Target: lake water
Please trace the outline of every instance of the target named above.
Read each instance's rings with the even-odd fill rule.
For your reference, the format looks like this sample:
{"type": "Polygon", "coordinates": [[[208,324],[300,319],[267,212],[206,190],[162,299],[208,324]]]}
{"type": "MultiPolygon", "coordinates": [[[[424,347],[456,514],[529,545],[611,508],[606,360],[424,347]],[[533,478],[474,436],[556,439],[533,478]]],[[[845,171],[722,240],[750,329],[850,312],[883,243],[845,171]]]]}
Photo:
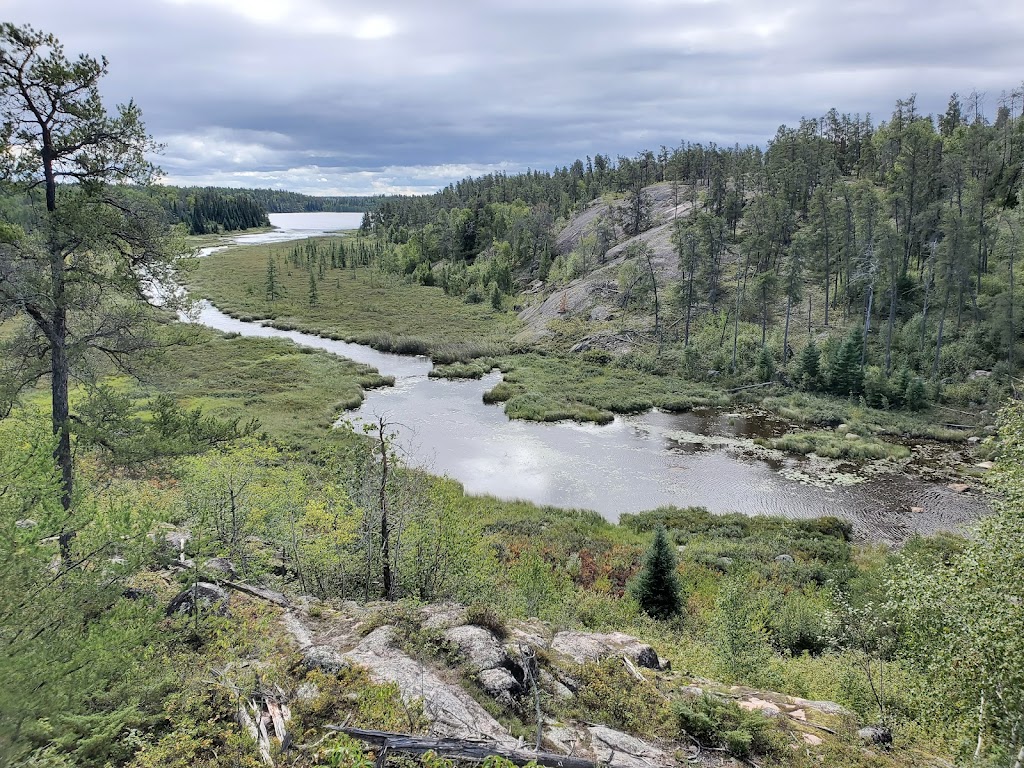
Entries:
{"type": "MultiPolygon", "coordinates": [[[[566,507],[594,509],[612,521],[625,512],[636,512],[666,504],[704,506],[716,513],[769,514],[804,518],[831,514],[852,521],[859,536],[900,542],[911,534],[959,528],[987,511],[986,501],[975,491],[959,495],[941,483],[925,480],[911,467],[869,477],[854,485],[836,485],[835,476],[848,477],[849,467],[826,465],[803,457],[763,452],[751,443],[752,438],[778,436],[792,426],[769,415],[730,414],[708,409],[685,414],[652,413],[618,418],[604,426],[566,422],[547,424],[508,420],[500,405],[484,405],[481,396],[501,379],[497,371],[477,381],[450,381],[427,378],[432,364],[427,358],[385,354],[370,348],[235,320],[204,303],[197,320],[218,330],[252,336],[283,337],[372,365],[384,374],[395,376],[395,386],[369,391],[361,409],[342,417],[357,421],[384,418],[393,424],[407,462],[459,480],[468,492],[566,507]]],[[[277,242],[358,227],[362,214],[274,214],[270,219],[280,230],[236,238],[241,243],[277,242]]]]}

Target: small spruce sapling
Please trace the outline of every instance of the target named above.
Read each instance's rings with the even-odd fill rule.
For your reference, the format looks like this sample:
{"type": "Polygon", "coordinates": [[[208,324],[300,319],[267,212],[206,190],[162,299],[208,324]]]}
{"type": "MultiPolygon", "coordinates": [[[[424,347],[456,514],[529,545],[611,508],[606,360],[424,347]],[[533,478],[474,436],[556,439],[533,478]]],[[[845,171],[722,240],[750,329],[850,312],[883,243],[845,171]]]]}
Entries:
{"type": "Polygon", "coordinates": [[[676,556],[664,526],[657,526],[651,546],[645,554],[642,568],[632,588],[632,592],[642,610],[653,618],[660,620],[668,619],[679,614],[682,608],[681,590],[678,577],[676,556]]]}

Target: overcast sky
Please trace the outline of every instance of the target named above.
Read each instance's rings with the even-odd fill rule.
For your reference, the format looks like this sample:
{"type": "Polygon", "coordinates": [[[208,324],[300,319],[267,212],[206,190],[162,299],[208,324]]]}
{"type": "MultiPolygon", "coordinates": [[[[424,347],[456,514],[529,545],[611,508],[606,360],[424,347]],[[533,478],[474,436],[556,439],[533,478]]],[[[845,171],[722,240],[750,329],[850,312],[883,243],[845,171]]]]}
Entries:
{"type": "Polygon", "coordinates": [[[378,0],[374,3],[325,0],[0,0],[0,18],[57,34],[70,54],[107,55],[110,71],[102,90],[111,103],[135,98],[153,135],[167,147],[159,161],[171,183],[277,187],[316,194],[364,194],[431,191],[466,175],[496,170],[549,169],[598,152],[614,156],[692,141],[764,145],[779,125],[822,114],[830,108],[887,119],[895,100],[916,92],[922,112],[944,111],[950,92],[984,91],[986,111],[994,117],[1001,93],[1021,86],[1024,75],[1024,0],[378,0]]]}

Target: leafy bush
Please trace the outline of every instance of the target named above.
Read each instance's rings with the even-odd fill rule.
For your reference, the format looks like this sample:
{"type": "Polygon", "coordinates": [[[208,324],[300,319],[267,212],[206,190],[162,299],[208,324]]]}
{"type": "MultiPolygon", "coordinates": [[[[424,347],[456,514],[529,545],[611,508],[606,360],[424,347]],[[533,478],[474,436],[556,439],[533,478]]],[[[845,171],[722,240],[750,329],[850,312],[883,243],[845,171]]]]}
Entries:
{"type": "Polygon", "coordinates": [[[736,704],[706,694],[698,698],[673,702],[672,709],[679,731],[695,739],[705,747],[725,748],[736,757],[745,757],[751,754],[776,754],[780,752],[781,745],[771,721],[765,718],[758,712],[745,712],[736,704]]]}
{"type": "Polygon", "coordinates": [[[652,684],[638,681],[626,672],[620,657],[606,659],[600,662],[581,665],[572,675],[580,685],[572,700],[564,704],[565,715],[590,722],[597,722],[613,728],[644,736],[669,736],[672,731],[672,711],[667,701],[652,684]]]}

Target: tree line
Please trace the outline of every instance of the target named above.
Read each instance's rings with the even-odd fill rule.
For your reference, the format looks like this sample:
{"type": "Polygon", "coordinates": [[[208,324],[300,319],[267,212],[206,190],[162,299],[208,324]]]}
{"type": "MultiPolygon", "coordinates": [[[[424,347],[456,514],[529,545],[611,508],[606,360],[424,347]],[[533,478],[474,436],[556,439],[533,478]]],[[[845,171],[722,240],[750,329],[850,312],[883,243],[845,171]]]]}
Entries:
{"type": "Polygon", "coordinates": [[[808,360],[804,380],[811,386],[864,395],[866,379],[875,381],[872,398],[907,399],[895,384],[917,377],[934,382],[962,380],[977,369],[1007,373],[1018,370],[1020,331],[1016,273],[1022,222],[1018,206],[1024,150],[1024,90],[1001,93],[993,120],[988,118],[983,94],[952,95],[944,114],[922,114],[914,96],[898,100],[889,119],[875,124],[871,117],[829,111],[825,116],[780,127],[765,148],[687,144],[615,159],[598,154],[550,172],[498,173],[459,181],[428,197],[385,197],[364,217],[364,228],[399,246],[401,270],[422,282],[434,281],[450,291],[485,293],[494,286],[512,293],[536,279],[555,284],[579,277],[603,265],[610,247],[629,242],[622,305],[654,313],[657,344],[674,343],[696,355],[702,346],[691,334],[697,324],[722,326],[718,349],[707,351],[702,367],[737,372],[766,357],[774,374],[793,362],[797,312],[808,321],[806,339],[817,337],[832,355],[853,326],[858,368],[839,385],[822,381],[808,360]],[[666,185],[673,212],[671,239],[680,277],[667,285],[646,266],[643,233],[668,221],[652,217],[651,186],[666,185]],[[570,252],[555,239],[570,218],[600,200],[612,203],[580,235],[570,252]],[[469,269],[478,273],[468,281],[448,279],[469,269]],[[495,270],[515,276],[504,283],[493,278],[495,270]]]}

